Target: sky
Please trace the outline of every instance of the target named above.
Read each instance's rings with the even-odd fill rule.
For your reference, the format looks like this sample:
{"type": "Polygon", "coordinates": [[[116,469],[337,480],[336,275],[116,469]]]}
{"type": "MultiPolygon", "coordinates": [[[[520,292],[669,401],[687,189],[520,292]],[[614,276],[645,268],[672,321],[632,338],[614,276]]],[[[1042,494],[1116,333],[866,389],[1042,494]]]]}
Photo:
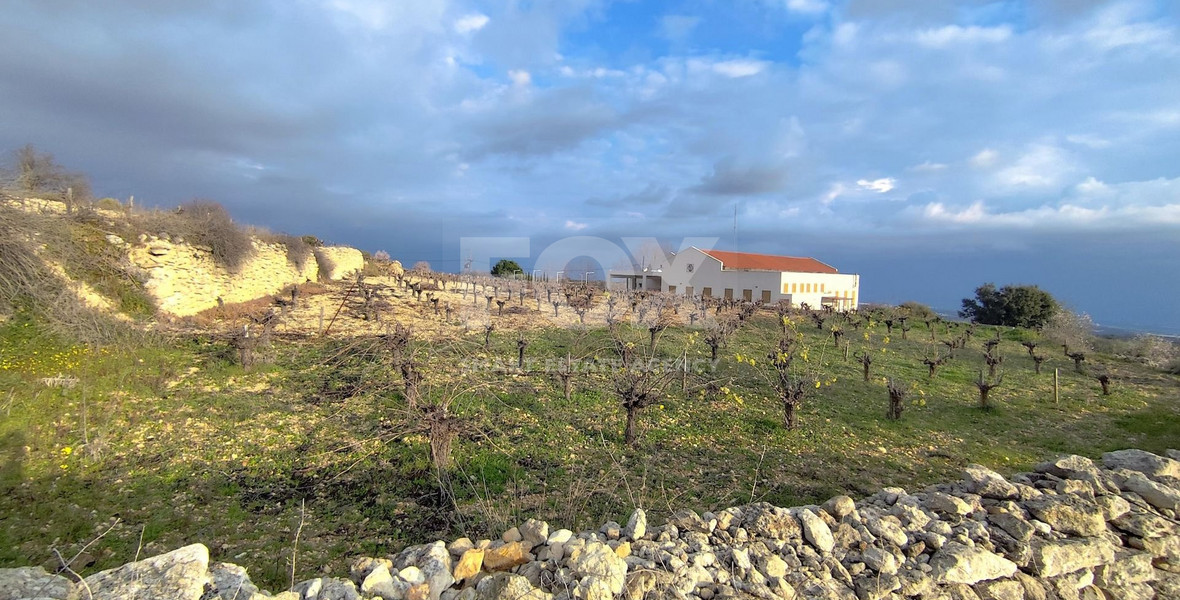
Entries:
{"type": "Polygon", "coordinates": [[[1180,334],[1180,4],[1171,1],[727,0],[642,1],[241,0],[5,0],[0,27],[0,152],[30,143],[90,177],[97,195],[168,207],[196,198],[217,200],[242,222],[388,253],[408,264],[425,259],[438,271],[463,268],[462,238],[503,237],[529,239],[526,256],[507,256],[528,267],[550,243],[572,236],[657,238],[676,249],[686,237],[718,238],[717,249],[809,256],[861,276],[862,302],[913,301],[952,309],[984,282],[1038,285],[1101,324],[1180,334]]]}

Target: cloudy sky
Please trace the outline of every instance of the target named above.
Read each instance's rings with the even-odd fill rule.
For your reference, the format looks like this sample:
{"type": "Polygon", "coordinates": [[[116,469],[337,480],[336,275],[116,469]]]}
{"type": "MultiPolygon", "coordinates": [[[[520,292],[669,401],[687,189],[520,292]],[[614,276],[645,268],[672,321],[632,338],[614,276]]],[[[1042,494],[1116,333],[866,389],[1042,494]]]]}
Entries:
{"type": "Polygon", "coordinates": [[[428,260],[438,271],[461,268],[460,237],[517,236],[531,239],[529,264],[549,242],[567,236],[657,236],[676,246],[684,236],[719,236],[718,248],[733,249],[735,208],[738,250],[812,256],[862,276],[863,300],[893,302],[913,299],[952,309],[980,283],[1040,285],[1101,323],[1180,333],[1180,6],[1171,1],[735,0],[629,1],[241,0],[5,0],[0,24],[0,150],[31,143],[91,178],[97,193],[166,207],[198,196],[223,202],[240,221],[391,253],[405,262],[428,260]]]}

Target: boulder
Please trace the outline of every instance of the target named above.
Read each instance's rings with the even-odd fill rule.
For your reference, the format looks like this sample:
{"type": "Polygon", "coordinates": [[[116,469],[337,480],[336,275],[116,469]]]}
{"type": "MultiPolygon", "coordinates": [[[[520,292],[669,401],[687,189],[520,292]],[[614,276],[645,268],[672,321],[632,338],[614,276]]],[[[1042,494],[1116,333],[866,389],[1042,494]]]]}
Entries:
{"type": "Polygon", "coordinates": [[[1032,544],[1032,558],[1029,567],[1034,574],[1046,578],[1056,577],[1082,569],[1088,569],[1113,561],[1115,556],[1115,546],[1105,539],[1092,538],[1090,539],[1070,539],[1054,542],[1034,540],[1032,544]]]}
{"type": "Polygon", "coordinates": [[[94,574],[84,579],[85,586],[95,598],[117,598],[121,600],[148,600],[158,598],[168,598],[178,600],[198,600],[202,598],[207,585],[212,586],[209,570],[209,555],[207,547],[201,544],[194,544],[167,553],[94,574]]]}
{"type": "Polygon", "coordinates": [[[1112,470],[1125,469],[1142,473],[1151,479],[1173,485],[1180,481],[1180,461],[1163,457],[1139,449],[1128,449],[1104,453],[1102,461],[1105,468],[1112,470]]]}
{"type": "Polygon", "coordinates": [[[932,575],[937,582],[943,583],[972,585],[986,580],[1011,577],[1017,570],[1017,565],[1003,557],[979,547],[969,547],[957,542],[950,541],[946,543],[930,560],[929,564],[932,569],[932,575]]]}
{"type": "Polygon", "coordinates": [[[76,600],[79,595],[72,582],[64,577],[51,574],[41,567],[21,567],[15,568],[0,569],[0,600],[17,600],[27,598],[42,598],[58,600],[76,600]]]}
{"type": "Polygon", "coordinates": [[[575,578],[580,579],[590,576],[596,577],[607,583],[612,594],[619,594],[623,592],[627,571],[627,563],[608,546],[599,542],[591,542],[581,549],[574,552],[571,556],[567,564],[575,578]]]}
{"type": "Polygon", "coordinates": [[[1148,479],[1142,476],[1135,475],[1126,479],[1122,486],[1124,490],[1136,493],[1151,505],[1158,509],[1180,512],[1180,490],[1148,479]]]}
{"type": "Polygon", "coordinates": [[[1020,494],[1018,488],[999,474],[981,465],[971,464],[964,471],[963,477],[966,483],[968,491],[986,498],[1003,499],[1010,499],[1019,498],[1020,494]]]}
{"type": "Polygon", "coordinates": [[[1096,536],[1106,531],[1106,523],[1103,512],[1097,504],[1072,495],[1059,495],[1055,496],[1045,496],[1024,502],[1024,507],[1038,519],[1046,523],[1059,532],[1082,536],[1096,536]]]}
{"type": "Polygon", "coordinates": [[[802,508],[795,513],[801,526],[804,539],[822,553],[831,552],[835,544],[831,530],[825,522],[809,509],[802,508]]]}

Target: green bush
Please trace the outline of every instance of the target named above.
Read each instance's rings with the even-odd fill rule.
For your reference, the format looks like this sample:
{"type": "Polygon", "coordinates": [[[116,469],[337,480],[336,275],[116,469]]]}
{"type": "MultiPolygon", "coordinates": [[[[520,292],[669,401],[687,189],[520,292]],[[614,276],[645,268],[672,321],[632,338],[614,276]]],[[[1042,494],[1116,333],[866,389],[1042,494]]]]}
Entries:
{"type": "Polygon", "coordinates": [[[959,316],[980,324],[1016,327],[1041,328],[1058,312],[1059,306],[1053,296],[1036,286],[1006,286],[997,289],[993,283],[986,283],[975,290],[975,298],[963,299],[959,316]]]}

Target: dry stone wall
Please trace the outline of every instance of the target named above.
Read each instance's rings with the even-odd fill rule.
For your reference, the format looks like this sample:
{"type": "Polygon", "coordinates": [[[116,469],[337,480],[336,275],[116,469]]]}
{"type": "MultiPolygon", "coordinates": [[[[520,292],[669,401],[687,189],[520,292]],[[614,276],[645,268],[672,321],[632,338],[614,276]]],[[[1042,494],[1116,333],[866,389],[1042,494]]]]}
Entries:
{"type": "Polygon", "coordinates": [[[242,566],[210,562],[207,548],[199,544],[86,577],[80,584],[38,568],[0,569],[0,600],[27,598],[122,600],[137,598],[332,600],[637,600],[792,599],[1137,600],[1180,598],[1180,463],[1175,450],[1162,457],[1135,449],[1104,454],[1101,465],[1081,456],[1065,456],[1008,479],[982,466],[968,466],[961,481],[932,486],[913,494],[891,487],[858,502],[840,495],[819,506],[780,508],[762,502],[701,514],[688,510],[678,511],[661,526],[649,526],[644,511],[636,510],[624,526],[610,521],[597,531],[574,532],[531,519],[494,540],[459,540],[415,546],[387,557],[355,559],[350,578],[313,578],[274,596],[255,587],[242,566]]]}

